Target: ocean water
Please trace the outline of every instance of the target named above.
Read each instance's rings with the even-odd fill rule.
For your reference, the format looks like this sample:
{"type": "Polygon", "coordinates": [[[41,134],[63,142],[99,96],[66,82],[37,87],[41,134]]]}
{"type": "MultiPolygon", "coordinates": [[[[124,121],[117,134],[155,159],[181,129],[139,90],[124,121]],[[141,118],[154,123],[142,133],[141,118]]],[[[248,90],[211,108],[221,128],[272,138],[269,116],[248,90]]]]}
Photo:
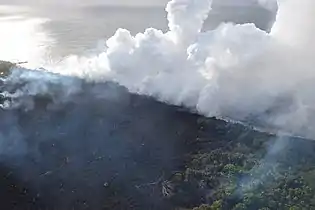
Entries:
{"type": "MultiPolygon", "coordinates": [[[[10,5],[9,2],[4,2],[0,7],[0,18],[17,17],[22,21],[33,19],[46,20],[39,23],[41,27],[40,32],[45,34],[50,40],[45,43],[49,48],[49,55],[55,58],[59,58],[73,54],[83,54],[93,49],[104,41],[112,36],[118,28],[124,28],[129,30],[134,35],[145,30],[147,28],[156,28],[165,31],[168,29],[165,9],[165,5],[155,6],[111,6],[100,4],[100,0],[93,4],[83,5],[45,5],[45,4],[38,6],[20,2],[10,5]]],[[[260,28],[267,30],[270,28],[270,24],[273,20],[274,16],[271,12],[262,8],[254,7],[233,7],[223,6],[225,7],[215,6],[204,25],[204,30],[213,29],[218,26],[221,22],[254,23],[260,28]]],[[[22,35],[18,38],[25,40],[22,35]]],[[[12,43],[17,41],[11,39],[12,43]]]]}
{"type": "MultiPolygon", "coordinates": [[[[34,207],[30,209],[101,209],[105,199],[112,196],[106,189],[110,183],[121,192],[118,197],[132,196],[132,200],[139,201],[142,207],[137,209],[171,209],[168,203],[163,203],[163,198],[149,194],[149,190],[138,188],[144,184],[157,182],[160,176],[166,176],[183,166],[183,155],[189,153],[190,145],[181,144],[197,137],[199,116],[188,112],[179,112],[177,107],[157,102],[151,98],[131,94],[125,89],[109,83],[90,83],[77,78],[32,71],[28,72],[23,70],[7,80],[3,88],[6,94],[22,104],[21,108],[16,110],[0,110],[1,120],[0,125],[0,151],[1,163],[8,167],[3,173],[17,178],[15,185],[20,185],[28,189],[26,203],[31,204],[28,199],[38,206],[43,202],[48,207],[34,207]]],[[[111,6],[97,3],[80,5],[64,4],[28,4],[21,1],[10,5],[5,2],[0,8],[1,48],[0,59],[14,61],[27,61],[37,67],[51,61],[55,63],[67,56],[84,54],[104,46],[104,41],[112,36],[118,28],[126,28],[134,35],[151,27],[164,31],[168,29],[166,15],[163,5],[134,6],[130,5],[111,6]]],[[[204,24],[203,30],[215,29],[221,22],[255,23],[257,27],[268,31],[275,15],[264,9],[256,7],[243,7],[215,6],[204,24]]],[[[119,70],[121,55],[111,57],[119,70]]],[[[16,197],[8,195],[4,193],[9,206],[16,197]]],[[[73,70],[80,67],[80,62],[73,70]]],[[[133,76],[132,71],[126,76],[133,76]]],[[[23,207],[23,202],[16,202],[23,207]]],[[[6,187],[2,187],[2,191],[6,191],[6,187]]],[[[126,62],[132,66],[133,62],[126,62]]]]}

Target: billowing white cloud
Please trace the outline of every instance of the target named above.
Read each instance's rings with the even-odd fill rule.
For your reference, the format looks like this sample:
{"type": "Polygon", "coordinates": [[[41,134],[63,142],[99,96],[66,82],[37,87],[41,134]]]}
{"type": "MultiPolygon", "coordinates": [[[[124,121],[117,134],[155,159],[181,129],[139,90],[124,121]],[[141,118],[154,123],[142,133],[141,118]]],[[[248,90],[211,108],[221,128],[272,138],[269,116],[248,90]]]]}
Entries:
{"type": "Polygon", "coordinates": [[[166,33],[158,29],[150,28],[133,36],[127,29],[119,29],[96,54],[87,57],[71,56],[62,62],[48,67],[52,71],[81,77],[98,81],[114,81],[126,87],[132,92],[152,96],[161,101],[168,103],[185,106],[205,115],[248,122],[262,123],[267,126],[310,137],[315,137],[315,97],[313,93],[315,74],[313,68],[315,64],[314,58],[315,6],[315,0],[292,0],[280,1],[276,22],[270,33],[260,30],[253,24],[240,24],[225,23],[213,30],[203,32],[201,28],[212,5],[212,0],[171,0],[166,7],[168,14],[169,29],[166,33]]]}

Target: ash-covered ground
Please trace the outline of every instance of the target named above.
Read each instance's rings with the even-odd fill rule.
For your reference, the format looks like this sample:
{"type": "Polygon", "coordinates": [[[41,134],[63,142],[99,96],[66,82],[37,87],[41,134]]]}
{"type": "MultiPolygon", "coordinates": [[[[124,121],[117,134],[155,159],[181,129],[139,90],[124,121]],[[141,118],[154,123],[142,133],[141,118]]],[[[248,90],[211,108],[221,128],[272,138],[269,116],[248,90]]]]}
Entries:
{"type": "Polygon", "coordinates": [[[72,4],[62,6],[42,5],[34,19],[31,11],[16,11],[24,8],[1,6],[1,59],[13,61],[29,61],[23,66],[33,69],[39,66],[46,68],[31,71],[4,62],[5,71],[0,68],[0,122],[1,208],[6,209],[54,209],[58,210],[81,209],[149,209],[176,210],[183,209],[206,210],[221,209],[278,210],[315,209],[315,174],[314,140],[314,121],[313,67],[315,20],[315,5],[313,0],[259,1],[250,10],[251,15],[234,7],[221,10],[210,0],[187,1],[173,0],[166,5],[165,11],[157,9],[155,16],[147,9],[111,8],[85,8],[82,15],[72,8],[72,4]],[[84,48],[103,36],[97,47],[87,53],[84,48]],[[260,125],[261,129],[246,126],[250,123],[260,125]],[[280,132],[285,132],[305,137],[294,137],[280,132]],[[63,49],[54,54],[54,47],[63,49]],[[215,118],[232,119],[225,122],[215,118]]]}
{"type": "Polygon", "coordinates": [[[28,111],[23,107],[12,109],[4,109],[0,111],[1,119],[1,188],[2,206],[6,209],[133,209],[167,209],[171,205],[167,202],[163,202],[160,190],[147,189],[146,184],[166,179],[174,172],[184,169],[185,161],[190,148],[189,143],[195,138],[197,126],[196,116],[173,107],[162,104],[148,98],[129,94],[125,89],[112,83],[96,84],[83,83],[81,91],[66,102],[58,104],[53,103],[50,96],[33,96],[34,107],[28,111]]]}
{"type": "MultiPolygon", "coordinates": [[[[0,185],[1,205],[3,209],[33,210],[40,209],[68,210],[93,209],[141,209],[145,210],[154,209],[233,209],[314,209],[314,184],[313,180],[315,155],[315,143],[311,140],[277,136],[256,131],[248,127],[219,120],[206,118],[190,112],[182,108],[161,103],[149,97],[131,94],[124,88],[110,82],[102,83],[91,83],[75,78],[53,75],[61,81],[73,81],[81,87],[74,93],[67,95],[66,99],[59,100],[69,88],[63,84],[50,79],[47,84],[50,92],[16,96],[17,90],[27,86],[30,91],[30,83],[39,84],[44,80],[35,80],[20,76],[18,81],[8,82],[5,78],[1,84],[1,92],[6,92],[2,98],[2,105],[11,102],[11,108],[0,109],[1,120],[0,125],[1,154],[0,163],[0,185]]],[[[44,71],[35,74],[46,74],[44,71]]]]}

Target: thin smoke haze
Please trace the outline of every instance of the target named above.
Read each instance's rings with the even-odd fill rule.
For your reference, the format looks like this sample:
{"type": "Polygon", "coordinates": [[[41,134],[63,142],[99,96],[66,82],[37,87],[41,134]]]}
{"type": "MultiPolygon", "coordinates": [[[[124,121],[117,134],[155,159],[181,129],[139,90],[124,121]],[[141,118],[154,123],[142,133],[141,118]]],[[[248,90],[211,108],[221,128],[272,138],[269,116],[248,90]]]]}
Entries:
{"type": "MultiPolygon", "coordinates": [[[[262,144],[268,143],[268,138],[274,138],[257,164],[250,171],[256,175],[240,181],[239,193],[242,197],[244,192],[254,190],[260,181],[265,182],[269,177],[264,175],[273,167],[285,151],[291,154],[287,146],[292,141],[292,148],[301,143],[291,135],[281,135],[283,132],[315,139],[314,84],[314,49],[313,35],[315,24],[314,0],[259,1],[267,10],[277,11],[276,20],[270,32],[263,31],[253,24],[223,23],[213,30],[205,30],[204,25],[215,3],[210,0],[172,0],[166,6],[168,30],[149,28],[134,35],[131,30],[120,28],[109,39],[101,41],[99,47],[85,56],[71,55],[58,62],[49,57],[49,48],[56,42],[41,26],[46,20],[36,18],[29,20],[14,16],[0,20],[3,31],[0,44],[3,50],[0,55],[11,61],[30,61],[22,67],[18,66],[0,79],[1,120],[0,143],[0,161],[20,180],[29,184],[34,192],[43,197],[45,202],[56,209],[70,209],[77,205],[83,208],[97,209],[111,197],[108,187],[114,186],[114,194],[129,199],[129,195],[144,205],[137,209],[150,209],[154,204],[157,209],[173,209],[165,207],[165,197],[150,193],[151,183],[159,185],[178,169],[187,168],[186,153],[205,152],[193,147],[205,136],[219,145],[215,154],[222,154],[221,146],[234,147],[232,143],[249,139],[257,140],[247,133],[254,132],[251,127],[205,118],[186,112],[182,112],[169,104],[182,106],[207,117],[221,118],[227,121],[253,125],[266,130],[262,144]],[[204,129],[202,121],[210,120],[210,130],[204,129]],[[269,134],[274,131],[278,136],[269,134]],[[14,31],[9,30],[14,25],[14,31]],[[141,188],[150,185],[148,189],[141,188]],[[222,135],[215,136],[223,131],[222,135]]],[[[198,201],[204,202],[202,195],[191,193],[189,197],[197,197],[198,201]]],[[[203,191],[208,197],[210,191],[203,191]]],[[[307,147],[303,144],[301,151],[307,147]]]]}
{"type": "Polygon", "coordinates": [[[118,29],[114,36],[107,40],[101,52],[87,57],[71,56],[60,64],[48,67],[51,71],[88,78],[92,80],[114,81],[128,88],[131,92],[153,96],[162,101],[173,104],[185,106],[205,115],[245,122],[253,122],[260,125],[312,137],[312,105],[315,98],[309,92],[313,85],[309,82],[314,75],[312,68],[314,63],[311,58],[313,49],[308,45],[312,40],[314,3],[310,0],[297,1],[291,0],[278,2],[279,8],[274,26],[270,33],[260,30],[253,24],[243,24],[223,23],[214,30],[202,32],[202,26],[211,8],[213,2],[209,0],[172,0],[167,5],[169,31],[165,32],[150,27],[144,32],[134,36],[126,29],[118,29]]]}
{"type": "MultiPolygon", "coordinates": [[[[297,1],[291,0],[278,2],[279,8],[274,25],[270,33],[260,30],[253,24],[243,24],[223,23],[213,30],[203,32],[203,25],[213,5],[211,0],[171,0],[166,7],[169,30],[165,32],[154,28],[150,28],[134,36],[126,29],[120,29],[102,46],[93,53],[85,57],[73,55],[55,64],[42,56],[44,50],[21,54],[31,56],[31,60],[45,60],[39,63],[50,71],[83,78],[94,81],[114,81],[126,87],[133,93],[148,95],[167,103],[186,106],[192,110],[209,117],[215,117],[250,123],[274,129],[301,135],[308,137],[313,137],[313,106],[315,99],[311,92],[313,88],[312,79],[315,75],[312,69],[314,63],[312,57],[314,51],[312,46],[314,26],[314,3],[310,0],[297,1]]],[[[50,39],[43,33],[37,33],[41,36],[22,49],[39,49],[35,43],[50,39]]],[[[278,5],[273,1],[260,1],[265,5],[278,5]]],[[[24,90],[18,93],[29,94],[24,90]]]]}

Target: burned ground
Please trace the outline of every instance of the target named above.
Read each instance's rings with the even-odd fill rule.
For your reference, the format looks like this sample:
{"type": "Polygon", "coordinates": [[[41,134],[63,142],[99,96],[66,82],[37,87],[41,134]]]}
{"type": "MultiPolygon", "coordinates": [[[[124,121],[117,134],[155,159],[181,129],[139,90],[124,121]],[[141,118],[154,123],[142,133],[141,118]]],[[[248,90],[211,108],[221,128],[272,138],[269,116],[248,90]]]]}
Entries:
{"type": "Polygon", "coordinates": [[[25,109],[25,105],[18,108],[0,110],[1,148],[0,186],[1,204],[4,209],[56,209],[61,210],[78,209],[194,209],[259,209],[305,209],[314,208],[314,181],[315,145],[314,141],[284,136],[280,137],[256,131],[242,125],[203,117],[176,106],[172,106],[158,102],[152,98],[131,94],[124,88],[112,83],[90,83],[82,81],[80,91],[70,96],[67,101],[56,103],[50,96],[38,95],[24,99],[34,101],[33,109],[25,109]]]}

